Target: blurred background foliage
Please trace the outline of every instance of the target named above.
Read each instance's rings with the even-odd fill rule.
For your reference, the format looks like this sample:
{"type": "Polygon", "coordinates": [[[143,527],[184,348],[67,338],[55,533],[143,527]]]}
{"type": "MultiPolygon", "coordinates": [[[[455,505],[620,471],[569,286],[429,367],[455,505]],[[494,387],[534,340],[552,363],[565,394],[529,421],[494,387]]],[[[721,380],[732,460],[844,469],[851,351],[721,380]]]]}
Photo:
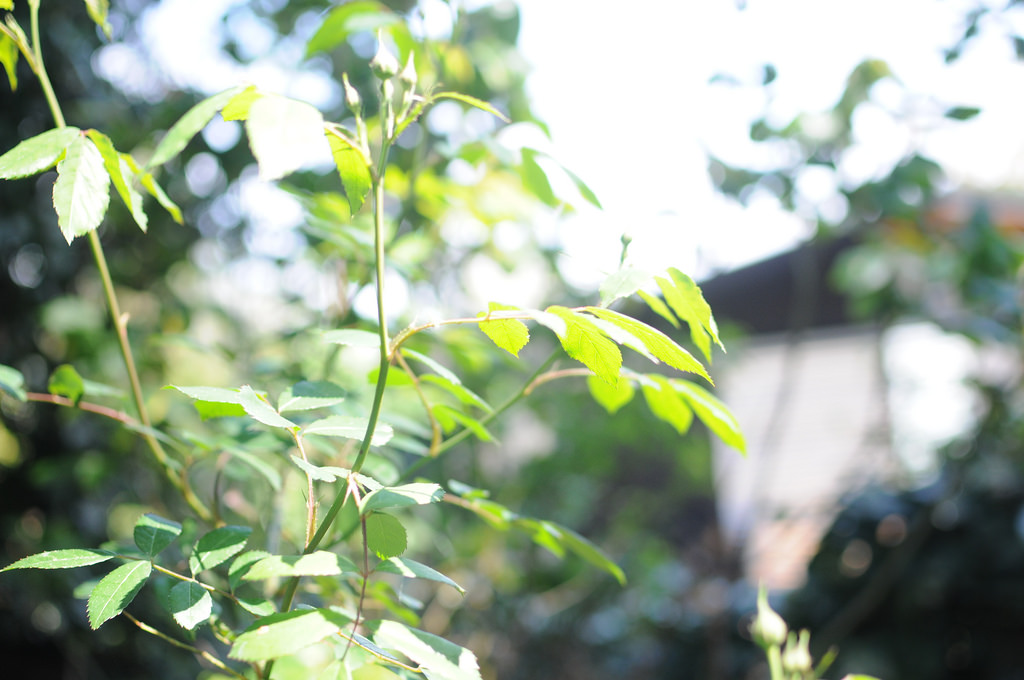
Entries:
{"type": "MultiPolygon", "coordinates": [[[[783,149],[778,167],[751,169],[713,158],[708,170],[721,191],[742,201],[764,190],[817,226],[816,240],[855,235],[832,279],[858,312],[882,325],[908,318],[928,321],[983,348],[1013,354],[1010,370],[972,377],[980,398],[975,426],[941,452],[941,464],[929,479],[876,487],[847,500],[808,568],[807,582],[778,607],[792,624],[813,629],[812,643],[841,645],[836,677],[853,670],[889,678],[1015,678],[1024,667],[1019,641],[1024,629],[1024,525],[1020,443],[1021,233],[978,202],[965,218],[936,215],[932,201],[953,189],[936,164],[911,148],[888,176],[841,188],[845,211],[822,210],[801,194],[799,176],[810,167],[831,172],[852,141],[853,119],[878,82],[892,78],[885,63],[869,60],[854,71],[833,111],[803,115],[781,128],[760,119],[750,127],[751,140],[783,149]],[[846,569],[852,544],[873,557],[862,571],[846,569]]],[[[627,589],[578,560],[558,558],[519,534],[500,532],[458,508],[444,507],[424,522],[418,549],[469,591],[464,600],[442,590],[417,591],[420,625],[474,649],[488,678],[750,678],[765,674],[745,629],[757,586],[746,581],[740,551],[724,542],[718,524],[709,441],[698,432],[683,438],[636,406],[611,418],[593,402],[581,381],[543,386],[494,428],[504,447],[471,441],[422,472],[491,490],[494,499],[526,516],[556,519],[595,541],[623,566],[630,581],[627,589]]],[[[360,324],[370,277],[366,215],[350,215],[331,171],[318,168],[290,177],[280,191],[256,183],[253,161],[238,126],[215,123],[166,169],[160,179],[185,212],[185,226],[155,216],[144,238],[116,207],[101,230],[157,418],[175,427],[192,427],[191,407],[158,388],[166,384],[256,385],[273,393],[301,378],[332,377],[357,396],[367,391],[357,355],[324,358],[306,330],[360,324]]],[[[451,103],[439,106],[401,141],[390,168],[392,288],[402,324],[479,312],[484,282],[503,281],[523,305],[580,302],[554,266],[558,242],[547,233],[556,216],[586,196],[556,194],[558,170],[522,148],[521,135],[544,133],[525,93],[527,67],[517,50],[518,12],[510,2],[452,9],[448,30],[429,32],[414,2],[385,2],[409,21],[384,26],[403,56],[415,41],[421,78],[493,103],[517,123],[501,132],[492,118],[451,103]]],[[[44,52],[69,123],[104,130],[121,149],[143,152],[196,101],[224,86],[214,74],[276,67],[283,93],[312,100],[330,120],[346,119],[338,82],[343,71],[366,93],[373,34],[354,30],[325,50],[305,51],[321,20],[322,4],[303,0],[210,4],[222,13],[206,46],[217,59],[207,73],[191,77],[169,70],[144,28],[159,19],[160,3],[132,0],[111,7],[114,40],[107,45],[96,35],[81,3],[43,4],[44,52]]],[[[93,545],[127,534],[141,511],[182,516],[132,435],[86,413],[3,400],[0,436],[0,523],[4,564],[43,549],[93,545]]],[[[88,379],[117,386],[123,371],[84,244],[65,245],[49,203],[51,175],[0,184],[0,363],[16,366],[40,392],[54,366],[70,361],[88,379]]],[[[0,578],[0,640],[9,668],[31,668],[38,677],[196,677],[198,664],[118,619],[92,633],[65,573],[20,573],[0,578]]],[[[547,352],[538,336],[518,363],[492,350],[476,332],[452,331],[419,342],[483,396],[509,394],[547,352]]],[[[223,472],[225,513],[259,523],[269,480],[218,452],[213,442],[203,474],[210,488],[223,472]]],[[[38,83],[22,65],[16,94],[0,86],[0,150],[52,126],[38,83]]],[[[946,59],[956,60],[976,34],[984,8],[972,10],[946,59]]],[[[169,618],[145,590],[136,605],[155,621],[169,618]]],[[[396,420],[407,403],[400,393],[388,407],[396,420]]],[[[955,121],[974,114],[957,107],[939,113],[955,121]]],[[[766,66],[762,85],[769,90],[775,69],[766,66]]]]}

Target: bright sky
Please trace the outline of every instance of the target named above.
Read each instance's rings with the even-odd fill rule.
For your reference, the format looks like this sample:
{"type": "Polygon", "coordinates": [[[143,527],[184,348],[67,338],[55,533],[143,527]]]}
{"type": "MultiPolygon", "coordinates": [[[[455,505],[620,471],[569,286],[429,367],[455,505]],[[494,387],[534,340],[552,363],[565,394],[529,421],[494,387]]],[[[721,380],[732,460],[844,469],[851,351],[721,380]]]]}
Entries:
{"type": "MultiPolygon", "coordinates": [[[[764,109],[761,89],[707,85],[712,75],[724,72],[755,84],[766,62],[778,68],[770,120],[783,125],[800,112],[826,110],[836,103],[850,70],[865,58],[883,58],[915,97],[912,107],[938,111],[954,105],[981,106],[984,112],[970,123],[954,123],[932,117],[930,130],[898,124],[879,107],[867,107],[855,122],[859,142],[847,165],[851,177],[883,174],[915,143],[947,167],[954,179],[989,188],[1024,185],[1020,128],[1024,68],[1014,57],[1009,35],[1024,35],[1024,10],[1006,17],[1011,24],[982,23],[982,35],[951,68],[943,63],[941,49],[955,43],[963,16],[977,3],[960,0],[867,0],[823,2],[819,0],[752,0],[742,12],[730,1],[692,3],[675,0],[632,0],[627,5],[580,0],[520,0],[523,15],[521,47],[535,69],[529,84],[537,114],[551,126],[555,156],[589,183],[604,203],[605,213],[583,212],[563,227],[563,239],[572,261],[568,268],[581,283],[614,269],[619,253],[619,236],[624,230],[634,237],[631,254],[639,264],[656,269],[672,265],[697,273],[746,263],[785,248],[808,232],[804,221],[781,214],[768,199],[744,211],[714,193],[707,175],[705,148],[734,163],[757,163],[763,155],[746,138],[748,123],[764,109]]],[[[827,209],[835,184],[808,176],[807,187],[827,209]]],[[[905,108],[899,88],[890,86],[875,92],[883,107],[905,108]]]]}

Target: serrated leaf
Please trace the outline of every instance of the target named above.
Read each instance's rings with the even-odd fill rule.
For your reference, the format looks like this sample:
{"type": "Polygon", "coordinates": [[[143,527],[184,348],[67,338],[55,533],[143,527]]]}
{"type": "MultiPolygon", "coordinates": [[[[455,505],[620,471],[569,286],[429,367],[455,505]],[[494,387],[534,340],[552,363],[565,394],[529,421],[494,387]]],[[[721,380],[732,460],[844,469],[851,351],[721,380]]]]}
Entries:
{"type": "Polygon", "coordinates": [[[394,621],[381,621],[377,623],[368,623],[374,630],[373,641],[380,646],[400,653],[418,664],[428,680],[481,680],[477,659],[470,651],[442,638],[420,630],[411,628],[394,621]]]}
{"type": "Polygon", "coordinates": [[[428,566],[409,558],[397,557],[392,557],[378,564],[375,571],[400,575],[407,578],[418,578],[446,584],[456,589],[460,594],[464,594],[465,590],[450,578],[428,566]]]}
{"type": "Polygon", "coordinates": [[[482,441],[492,441],[494,438],[482,422],[452,407],[442,404],[437,404],[432,407],[431,411],[436,419],[440,422],[445,432],[450,432],[457,423],[472,431],[475,436],[482,441]]]}
{"type": "Polygon", "coordinates": [[[306,53],[307,57],[321,51],[327,51],[342,43],[353,33],[363,31],[372,33],[378,29],[401,21],[400,17],[380,2],[358,1],[343,4],[334,8],[328,13],[319,27],[307,44],[306,53]]]}
{"type": "Polygon", "coordinates": [[[681,396],[667,379],[659,375],[644,375],[642,379],[642,392],[652,414],[673,426],[679,434],[685,433],[692,423],[693,413],[681,396]]]}
{"type": "Polygon", "coordinates": [[[243,550],[252,531],[250,527],[229,525],[212,530],[204,535],[197,543],[189,559],[190,570],[193,576],[204,570],[211,569],[221,564],[243,550]]]}
{"type": "MultiPolygon", "coordinates": [[[[479,322],[479,329],[500,348],[517,357],[519,352],[530,341],[529,328],[520,319],[488,319],[479,322]]],[[[519,311],[517,307],[489,302],[487,315],[480,313],[477,317],[484,317],[495,311],[519,311]]]]}
{"type": "Polygon", "coordinates": [[[511,123],[510,119],[504,114],[487,102],[472,96],[456,92],[443,92],[434,94],[431,98],[434,102],[441,99],[453,99],[472,106],[492,114],[504,122],[511,123]]]}
{"type": "Polygon", "coordinates": [[[17,71],[17,66],[19,55],[19,50],[16,42],[5,33],[0,33],[0,65],[2,65],[9,81],[12,92],[16,91],[18,86],[17,71]]]}
{"type": "Polygon", "coordinates": [[[593,399],[607,411],[610,415],[615,413],[632,400],[635,394],[635,389],[629,380],[619,380],[617,384],[613,385],[592,375],[587,378],[588,389],[593,399]]]}
{"type": "Polygon", "coordinates": [[[103,562],[115,557],[115,553],[106,550],[90,549],[64,549],[47,551],[22,558],[0,570],[4,571],[18,569],[62,569],[86,566],[103,562]]]}
{"type": "Polygon", "coordinates": [[[615,311],[597,307],[586,307],[587,311],[602,319],[610,322],[623,329],[642,342],[647,349],[654,357],[679,370],[694,373],[712,382],[704,366],[688,352],[671,340],[668,336],[654,328],[640,321],[615,311]]]}
{"type": "Polygon", "coordinates": [[[562,306],[551,306],[545,311],[558,317],[566,323],[565,335],[558,335],[563,348],[570,357],[582,363],[600,378],[612,384],[618,381],[622,363],[621,353],[616,345],[596,326],[585,316],[562,306]]]}
{"type": "Polygon", "coordinates": [[[402,555],[407,547],[407,533],[404,527],[397,518],[389,514],[377,512],[366,517],[367,547],[382,560],[402,555]]]}
{"type": "Polygon", "coordinates": [[[116,150],[108,136],[96,130],[90,130],[86,133],[96,146],[103,158],[106,171],[114,187],[136,223],[143,232],[147,232],[148,219],[143,209],[143,200],[141,195],[129,181],[134,175],[129,165],[116,150]]]}
{"type": "Polygon", "coordinates": [[[252,418],[266,425],[291,430],[298,429],[298,425],[280,415],[269,403],[262,398],[248,385],[243,385],[239,391],[239,403],[252,418]]]}
{"type": "Polygon", "coordinates": [[[726,444],[735,448],[742,453],[746,454],[746,445],[744,436],[735,418],[728,408],[715,396],[701,387],[689,381],[679,380],[672,382],[675,388],[689,404],[699,419],[717,436],[726,444]]]}
{"type": "Polygon", "coordinates": [[[158,144],[145,168],[150,169],[161,165],[178,155],[188,144],[212,119],[215,114],[244,88],[235,87],[203,100],[193,106],[171,127],[158,144]]]}
{"type": "Polygon", "coordinates": [[[672,267],[669,271],[670,280],[658,276],[656,280],[667,302],[678,317],[688,323],[693,341],[702,352],[707,360],[711,360],[711,344],[712,339],[724,352],[724,348],[718,336],[718,330],[710,307],[704,299],[700,289],[690,277],[672,267]]]}
{"type": "Polygon", "coordinates": [[[653,278],[650,273],[630,265],[621,268],[604,280],[600,285],[600,301],[602,307],[606,307],[618,299],[630,296],[639,290],[642,286],[653,278]]]}
{"type": "Polygon", "coordinates": [[[394,487],[382,487],[374,490],[364,496],[360,504],[360,510],[362,514],[385,508],[429,504],[439,502],[444,498],[445,493],[441,486],[433,483],[412,483],[394,487]]]}
{"type": "Polygon", "coordinates": [[[81,377],[73,366],[64,364],[57,367],[51,375],[48,381],[48,390],[50,394],[66,397],[76,404],[78,403],[84,393],[84,384],[81,377]]]}
{"type": "Polygon", "coordinates": [[[361,149],[357,145],[331,128],[326,131],[327,140],[352,214],[356,213],[362,206],[372,186],[371,165],[361,149]]]}
{"type": "Polygon", "coordinates": [[[299,555],[269,555],[249,566],[242,578],[247,581],[264,580],[274,578],[308,576],[324,576],[339,575],[343,573],[359,573],[359,570],[351,560],[337,554],[326,551],[317,551],[309,554],[299,555]]]}
{"type": "MultiPolygon", "coordinates": [[[[354,439],[361,441],[365,435],[368,422],[367,418],[337,415],[315,421],[303,427],[302,432],[303,436],[310,435],[316,435],[354,439]]],[[[378,422],[371,439],[371,444],[375,446],[381,446],[387,443],[393,435],[393,431],[390,426],[378,422]]]]}
{"type": "Polygon", "coordinates": [[[281,414],[285,412],[310,410],[335,405],[344,401],[346,394],[344,389],[333,383],[325,381],[301,381],[283,391],[278,397],[278,410],[281,414]]]}
{"type": "Polygon", "coordinates": [[[74,126],[49,130],[21,142],[0,157],[0,179],[14,179],[34,175],[53,166],[71,143],[80,138],[80,130],[74,126]]]}
{"type": "Polygon", "coordinates": [[[137,521],[134,527],[133,535],[136,546],[144,553],[150,557],[154,557],[172,543],[182,532],[182,526],[178,523],[153,514],[144,514],[137,521]]]}
{"type": "Polygon", "coordinates": [[[277,180],[298,169],[321,148],[327,146],[324,137],[322,113],[309,104],[277,95],[265,95],[252,103],[246,123],[250,146],[258,164],[260,179],[266,181],[277,180]]]}
{"type": "Polygon", "coordinates": [[[186,581],[179,583],[172,587],[169,593],[168,600],[170,611],[176,622],[188,631],[209,619],[212,613],[213,600],[209,592],[196,582],[186,581]]]}
{"type": "Polygon", "coordinates": [[[226,103],[221,112],[222,118],[226,121],[236,121],[248,119],[250,109],[253,103],[264,95],[254,86],[250,86],[242,91],[237,93],[226,103]]]}
{"type": "Polygon", "coordinates": [[[132,601],[148,578],[152,570],[152,565],[148,560],[131,561],[115,569],[97,583],[88,598],[87,611],[91,628],[97,629],[105,622],[121,613],[132,601]]]}
{"type": "Polygon", "coordinates": [[[236,557],[230,566],[228,572],[230,586],[233,590],[239,587],[244,577],[252,566],[267,557],[271,556],[271,553],[261,550],[251,550],[240,554],[236,557]]]}
{"type": "Polygon", "coordinates": [[[109,203],[109,178],[104,167],[102,156],[92,141],[86,137],[79,135],[66,147],[64,157],[57,165],[58,176],[53,187],[53,201],[62,233],[69,244],[77,237],[95,230],[101,224],[109,203]]]}
{"type": "Polygon", "coordinates": [[[266,661],[295,653],[304,648],[339,632],[352,620],[348,617],[331,609],[312,609],[286,612],[271,615],[258,620],[236,639],[229,653],[229,657],[240,661],[253,662],[266,661]]]}
{"type": "Polygon", "coordinates": [[[27,395],[24,388],[25,382],[23,374],[15,368],[5,365],[0,364],[0,391],[6,393],[20,401],[27,401],[27,395]]]}
{"type": "Polygon", "coordinates": [[[107,39],[110,40],[112,36],[112,30],[107,18],[109,6],[107,0],[85,0],[87,11],[90,17],[94,22],[104,33],[107,39]]]}
{"type": "Polygon", "coordinates": [[[351,346],[377,348],[380,346],[380,339],[378,334],[373,332],[356,329],[338,329],[324,332],[323,337],[324,341],[335,344],[351,346]]]}

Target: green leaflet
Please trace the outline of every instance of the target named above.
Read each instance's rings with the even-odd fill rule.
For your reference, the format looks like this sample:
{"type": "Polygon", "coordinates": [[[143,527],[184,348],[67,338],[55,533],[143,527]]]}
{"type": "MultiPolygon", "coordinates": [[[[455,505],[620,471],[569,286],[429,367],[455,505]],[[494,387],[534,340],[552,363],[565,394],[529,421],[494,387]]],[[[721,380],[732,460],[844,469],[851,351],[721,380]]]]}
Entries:
{"type": "Polygon", "coordinates": [[[107,18],[109,6],[108,0],[85,0],[86,9],[90,17],[94,22],[104,33],[107,39],[110,40],[112,36],[112,30],[107,18]]]}
{"type": "MultiPolygon", "coordinates": [[[[302,432],[303,436],[314,434],[324,436],[363,440],[368,424],[368,419],[360,417],[336,415],[315,421],[303,427],[302,432]]],[[[375,446],[381,446],[387,443],[393,435],[393,429],[388,425],[378,422],[372,435],[371,444],[375,446]]]]}
{"type": "Polygon", "coordinates": [[[430,410],[445,432],[451,432],[458,423],[473,432],[476,437],[482,441],[491,441],[495,439],[482,422],[456,409],[444,404],[435,404],[430,410]]]}
{"type": "Polygon", "coordinates": [[[212,96],[198,103],[188,110],[170,129],[157,146],[145,167],[148,170],[163,164],[178,155],[187,145],[210,121],[217,112],[222,108],[237,94],[242,91],[242,87],[235,87],[212,96]]]}
{"type": "Polygon", "coordinates": [[[104,166],[103,158],[93,142],[86,137],[79,135],[66,148],[64,158],[57,165],[58,176],[53,187],[53,201],[62,233],[69,244],[77,237],[95,230],[101,224],[109,203],[109,177],[104,166]]]}
{"type": "Polygon", "coordinates": [[[119,154],[121,160],[130,170],[146,191],[155,198],[176,223],[183,224],[183,217],[180,208],[173,202],[156,181],[152,174],[141,169],[129,154],[119,154]]]}
{"type": "Polygon", "coordinates": [[[254,102],[264,95],[254,86],[249,87],[233,96],[224,106],[221,112],[222,118],[226,121],[237,121],[247,119],[251,107],[254,102]]]}
{"type": "Polygon", "coordinates": [[[735,448],[742,453],[746,454],[746,445],[744,436],[734,416],[722,402],[709,392],[701,387],[689,381],[677,380],[672,383],[676,391],[680,393],[703,423],[726,444],[735,448]]]}
{"type": "Polygon", "coordinates": [[[4,67],[12,92],[16,91],[18,83],[17,76],[17,64],[19,56],[19,50],[15,41],[5,34],[0,34],[0,64],[4,67]]]}
{"type": "Polygon", "coordinates": [[[487,413],[491,413],[493,409],[485,400],[474,392],[465,387],[461,382],[454,382],[439,375],[427,374],[419,376],[420,381],[430,383],[436,385],[455,397],[462,403],[479,408],[487,413]]]}
{"type": "Polygon", "coordinates": [[[669,380],[659,375],[647,375],[641,377],[642,392],[652,414],[673,426],[679,434],[686,433],[693,421],[693,412],[669,380]]]}
{"type": "Polygon", "coordinates": [[[673,327],[677,328],[681,327],[679,321],[663,301],[658,297],[649,294],[641,290],[637,293],[648,305],[650,309],[670,323],[673,327]]]}
{"type": "Polygon", "coordinates": [[[364,496],[360,504],[360,510],[362,514],[390,507],[397,507],[413,505],[422,505],[440,502],[444,496],[444,491],[439,485],[432,483],[412,483],[394,487],[382,487],[374,490],[364,496]]]}
{"type": "Polygon", "coordinates": [[[49,379],[47,389],[52,394],[65,397],[77,404],[83,395],[85,389],[83,380],[76,370],[70,364],[64,364],[59,366],[54,370],[49,379]]]}
{"type": "Polygon", "coordinates": [[[519,311],[517,307],[489,302],[487,315],[480,313],[477,317],[487,317],[478,323],[480,330],[500,348],[517,357],[519,352],[529,341],[530,337],[528,327],[520,319],[490,319],[490,314],[496,311],[519,311]]]}
{"type": "Polygon", "coordinates": [[[363,204],[372,186],[372,180],[369,161],[359,146],[335,128],[328,127],[326,133],[327,140],[352,214],[356,213],[363,204]]]}
{"type": "Polygon", "coordinates": [[[635,392],[633,385],[629,380],[619,380],[615,386],[592,375],[587,378],[587,387],[593,399],[607,411],[610,415],[614,414],[633,399],[635,392]]]}
{"type": "Polygon", "coordinates": [[[343,4],[334,8],[327,14],[322,23],[307,44],[305,56],[309,57],[318,52],[327,51],[344,42],[351,34],[362,31],[372,32],[380,28],[399,23],[402,19],[386,6],[379,2],[357,1],[343,4]]]}
{"type": "Polygon", "coordinates": [[[169,607],[173,617],[177,623],[187,630],[191,630],[209,619],[212,613],[213,601],[209,591],[196,582],[187,581],[178,583],[170,589],[168,600],[169,607]]]}
{"type": "Polygon", "coordinates": [[[674,268],[669,269],[670,280],[657,276],[656,281],[666,301],[678,317],[689,325],[692,341],[702,352],[707,360],[711,361],[711,342],[714,341],[724,352],[724,348],[718,336],[718,330],[710,307],[703,297],[699,288],[690,277],[674,268]]]}
{"type": "Polygon", "coordinates": [[[230,586],[233,590],[239,587],[251,567],[263,559],[272,556],[268,552],[261,550],[252,550],[241,553],[237,556],[229,567],[228,574],[230,586]]]}
{"type": "Polygon", "coordinates": [[[556,196],[552,188],[546,172],[536,161],[537,152],[531,149],[525,148],[522,151],[522,159],[519,169],[522,180],[526,188],[545,204],[553,207],[558,205],[560,201],[556,196]]]}
{"type": "Polygon", "coordinates": [[[336,330],[326,331],[322,334],[325,342],[349,346],[377,348],[380,346],[380,339],[378,333],[356,329],[338,329],[336,330]]]}
{"type": "Polygon", "coordinates": [[[44,552],[22,558],[0,570],[4,571],[16,569],[60,569],[80,567],[100,563],[115,557],[115,553],[106,550],[84,549],[64,549],[44,552]]]}
{"type": "Polygon", "coordinates": [[[96,145],[104,161],[104,166],[114,186],[123,202],[128,209],[134,220],[143,232],[147,232],[148,218],[143,209],[143,201],[142,196],[128,180],[134,176],[130,166],[115,149],[109,137],[96,130],[90,130],[86,133],[96,145]]]}
{"type": "Polygon", "coordinates": [[[0,392],[6,393],[20,401],[26,401],[27,395],[24,386],[25,382],[24,377],[20,371],[9,366],[0,364],[0,392]]]}
{"type": "Polygon", "coordinates": [[[431,98],[434,102],[440,99],[453,99],[472,106],[487,112],[495,116],[504,122],[511,123],[510,119],[487,102],[471,96],[457,92],[446,91],[434,94],[431,98]]]}
{"type": "Polygon", "coordinates": [[[121,613],[132,601],[151,574],[153,564],[144,560],[134,560],[115,569],[98,582],[89,595],[87,609],[90,625],[95,631],[105,622],[121,613]]]}
{"type": "Polygon", "coordinates": [[[309,410],[335,405],[344,401],[346,394],[344,389],[333,383],[325,381],[301,381],[286,389],[279,395],[277,409],[279,413],[309,410]]]}
{"type": "Polygon", "coordinates": [[[328,576],[346,573],[358,574],[359,570],[353,562],[347,558],[327,551],[317,551],[309,554],[299,555],[269,555],[247,566],[243,578],[247,581],[265,580],[271,578],[305,576],[328,576]]]}
{"type": "Polygon", "coordinates": [[[420,666],[428,680],[481,680],[477,659],[470,651],[442,638],[420,630],[411,628],[394,621],[366,622],[370,628],[375,630],[372,640],[379,646],[399,653],[409,658],[420,666]]]}
{"type": "Polygon", "coordinates": [[[600,286],[600,299],[601,307],[607,307],[616,300],[633,295],[653,277],[649,272],[628,265],[621,268],[604,280],[600,286]]]}
{"type": "Polygon", "coordinates": [[[248,385],[243,385],[239,391],[239,403],[249,416],[266,425],[291,430],[299,428],[296,424],[280,415],[274,408],[248,385]]]}
{"type": "Polygon", "coordinates": [[[205,570],[214,568],[243,550],[252,531],[251,527],[239,526],[225,526],[209,531],[197,542],[193,551],[189,558],[189,566],[193,576],[205,570]]]}
{"type": "Polygon", "coordinates": [[[232,389],[203,386],[182,386],[170,385],[167,387],[175,389],[196,400],[194,405],[204,420],[213,417],[247,415],[268,426],[282,428],[292,431],[298,429],[298,425],[283,417],[263,398],[247,384],[238,389],[232,389]]]}
{"type": "Polygon", "coordinates": [[[73,141],[80,137],[80,129],[73,127],[66,127],[47,131],[21,142],[12,149],[0,156],[0,179],[14,179],[34,175],[53,166],[73,141]]]}
{"type": "Polygon", "coordinates": [[[182,533],[182,526],[178,523],[153,514],[144,514],[137,521],[135,525],[133,535],[136,546],[149,557],[154,557],[173,542],[182,533]]]}
{"type": "Polygon", "coordinates": [[[367,537],[367,548],[383,560],[392,557],[400,556],[407,549],[407,534],[405,528],[394,516],[384,513],[376,512],[365,517],[367,537]]]}
{"type": "Polygon", "coordinates": [[[465,590],[450,578],[428,566],[408,558],[398,557],[391,557],[378,565],[374,571],[401,575],[407,578],[417,578],[434,581],[448,585],[456,589],[460,594],[464,594],[465,590]]]}
{"type": "Polygon", "coordinates": [[[271,660],[297,652],[304,648],[339,632],[351,621],[350,617],[330,609],[310,609],[273,614],[257,620],[235,640],[228,657],[242,661],[254,662],[271,660]]]}
{"type": "Polygon", "coordinates": [[[246,127],[252,152],[258,163],[260,179],[266,181],[277,180],[298,169],[311,157],[325,146],[323,116],[317,109],[307,103],[276,95],[267,94],[252,103],[246,123],[246,127]]]}
{"type": "MultiPolygon", "coordinates": [[[[614,384],[618,381],[622,363],[622,356],[617,346],[596,326],[585,316],[563,306],[550,306],[545,311],[556,316],[565,322],[564,334],[558,333],[563,348],[570,357],[581,362],[602,380],[614,384]]],[[[538,320],[544,321],[538,316],[538,320]]]]}

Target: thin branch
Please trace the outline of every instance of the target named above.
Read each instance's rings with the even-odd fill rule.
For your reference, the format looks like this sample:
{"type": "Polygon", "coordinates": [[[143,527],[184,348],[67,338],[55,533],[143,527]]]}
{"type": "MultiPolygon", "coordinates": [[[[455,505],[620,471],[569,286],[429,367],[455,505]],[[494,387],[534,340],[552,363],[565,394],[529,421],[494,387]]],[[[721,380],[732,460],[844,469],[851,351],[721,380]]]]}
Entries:
{"type": "Polygon", "coordinates": [[[233,669],[211,653],[176,639],[139,620],[125,610],[121,613],[140,629],[176,647],[190,652],[201,657],[222,671],[242,680],[249,680],[246,676],[233,669]]]}

